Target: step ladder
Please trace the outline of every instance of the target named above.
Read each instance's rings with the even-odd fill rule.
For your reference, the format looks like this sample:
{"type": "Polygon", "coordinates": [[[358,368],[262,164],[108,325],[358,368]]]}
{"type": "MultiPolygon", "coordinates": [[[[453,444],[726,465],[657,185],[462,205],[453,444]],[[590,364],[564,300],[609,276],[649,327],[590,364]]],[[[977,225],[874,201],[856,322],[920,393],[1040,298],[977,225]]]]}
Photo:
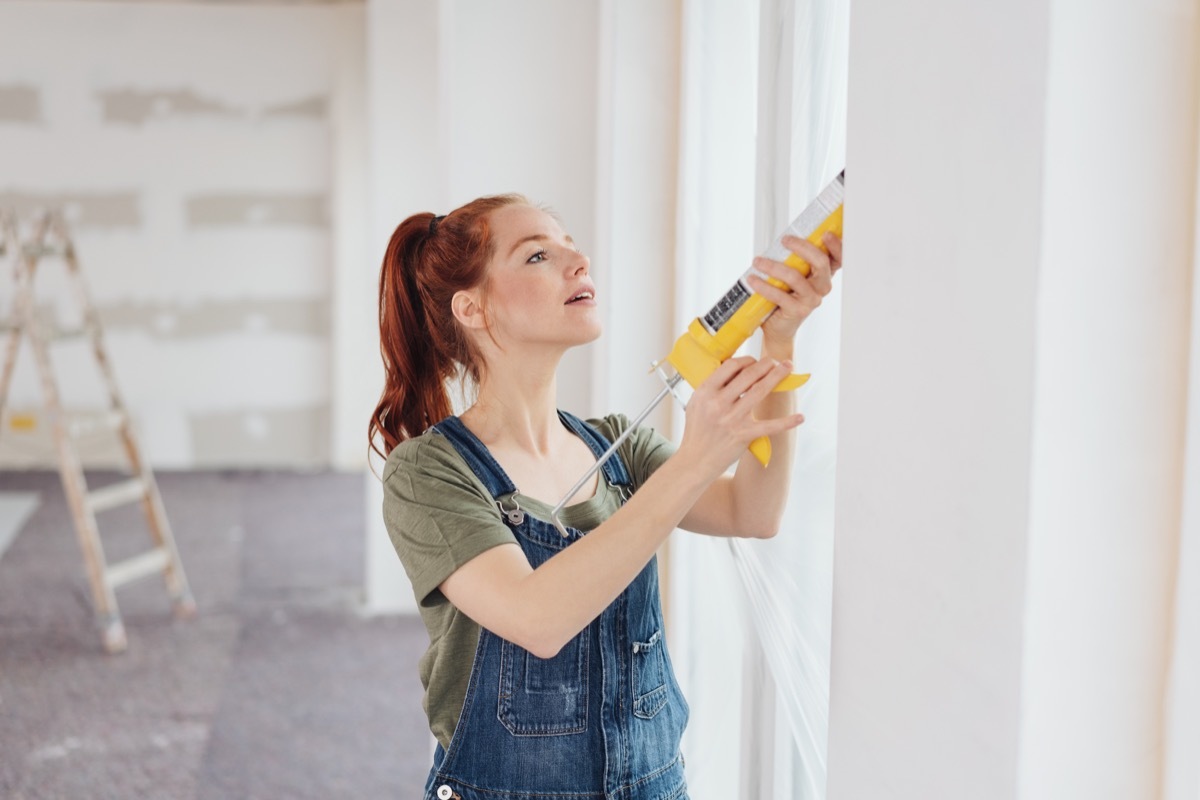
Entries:
{"type": "Polygon", "coordinates": [[[0,264],[11,263],[15,288],[10,322],[0,325],[0,336],[7,332],[6,354],[0,377],[0,419],[4,411],[22,336],[28,339],[41,381],[46,415],[52,427],[60,474],[82,552],[104,647],[110,653],[124,651],[129,643],[113,591],[129,582],[161,572],[177,617],[191,617],[196,608],[152,471],[142,457],[126,407],[122,401],[104,345],[100,321],[85,284],[64,216],[57,212],[42,213],[33,222],[24,238],[19,218],[12,212],[0,215],[0,264]],[[68,414],[63,407],[50,356],[50,342],[88,338],[109,397],[109,408],[101,415],[68,414]],[[142,503],[154,548],[119,563],[107,564],[96,518],[98,512],[135,502],[142,503]],[[63,329],[37,320],[34,283],[38,265],[45,258],[65,263],[69,283],[82,313],[83,325],[63,329]],[[117,433],[130,465],[128,479],[89,490],[75,442],[97,428],[117,433]]]}

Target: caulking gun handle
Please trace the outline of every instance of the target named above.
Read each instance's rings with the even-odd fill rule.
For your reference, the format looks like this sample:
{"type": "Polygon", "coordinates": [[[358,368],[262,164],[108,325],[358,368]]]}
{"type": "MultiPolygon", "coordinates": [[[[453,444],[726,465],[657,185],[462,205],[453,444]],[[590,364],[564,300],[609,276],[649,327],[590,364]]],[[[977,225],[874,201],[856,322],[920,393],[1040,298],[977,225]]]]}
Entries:
{"type": "Polygon", "coordinates": [[[771,456],[772,449],[770,441],[768,437],[764,436],[753,440],[749,446],[749,450],[756,458],[764,468],[768,466],[771,456]]]}
{"type": "Polygon", "coordinates": [[[805,374],[792,374],[787,376],[774,387],[773,392],[790,391],[794,390],[806,383],[812,374],[807,373],[805,374]]]}

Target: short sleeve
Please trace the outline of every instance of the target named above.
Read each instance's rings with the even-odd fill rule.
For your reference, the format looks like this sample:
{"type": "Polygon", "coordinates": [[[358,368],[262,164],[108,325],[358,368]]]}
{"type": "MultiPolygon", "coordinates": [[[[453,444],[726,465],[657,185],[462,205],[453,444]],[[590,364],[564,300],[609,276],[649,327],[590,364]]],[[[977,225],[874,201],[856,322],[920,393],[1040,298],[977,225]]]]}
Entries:
{"type": "Polygon", "coordinates": [[[440,584],[460,567],[481,553],[497,545],[517,542],[511,531],[502,521],[491,496],[451,446],[435,439],[435,433],[400,443],[390,457],[383,473],[383,515],[387,531],[408,576],[419,604],[431,605],[441,601],[440,584]]]}
{"type": "MultiPolygon", "coordinates": [[[[641,486],[652,474],[676,452],[677,446],[651,426],[642,425],[624,442],[619,451],[631,474],[635,490],[641,486]]],[[[611,441],[620,436],[630,426],[630,420],[626,415],[617,413],[598,419],[590,421],[611,441]]]]}

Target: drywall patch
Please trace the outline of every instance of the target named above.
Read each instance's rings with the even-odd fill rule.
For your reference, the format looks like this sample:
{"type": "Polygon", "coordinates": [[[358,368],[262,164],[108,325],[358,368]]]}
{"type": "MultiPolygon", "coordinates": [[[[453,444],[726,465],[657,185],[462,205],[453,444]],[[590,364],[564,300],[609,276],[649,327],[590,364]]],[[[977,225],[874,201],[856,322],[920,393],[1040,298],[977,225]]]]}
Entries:
{"type": "Polygon", "coordinates": [[[185,203],[188,225],[195,228],[241,226],[274,225],[316,227],[328,227],[329,219],[326,195],[233,193],[190,196],[185,203]]]}
{"type": "Polygon", "coordinates": [[[328,405],[293,409],[254,409],[193,415],[189,421],[196,467],[273,466],[327,466],[329,461],[330,409],[328,405]]]}
{"type": "Polygon", "coordinates": [[[24,85],[0,85],[0,123],[37,123],[42,121],[40,94],[35,87],[24,85]]]}
{"type": "Polygon", "coordinates": [[[143,225],[137,192],[40,192],[0,191],[0,208],[11,209],[20,215],[32,214],[51,209],[63,210],[71,224],[82,227],[105,228],[137,228],[143,225]]]}
{"type": "Polygon", "coordinates": [[[329,302],[324,299],[249,299],[229,302],[208,302],[184,306],[165,303],[143,303],[127,302],[107,304],[97,309],[106,330],[132,329],[143,331],[157,340],[196,338],[241,332],[252,333],[273,333],[328,338],[331,330],[329,302]]]}
{"type": "Polygon", "coordinates": [[[293,102],[268,106],[264,110],[264,116],[271,118],[286,117],[306,118],[322,120],[328,117],[329,103],[328,97],[323,95],[316,95],[311,97],[293,102]]]}
{"type": "Polygon", "coordinates": [[[231,118],[245,117],[244,111],[215,99],[205,97],[189,89],[159,90],[110,89],[97,92],[102,108],[102,117],[105,122],[138,125],[143,125],[152,120],[169,118],[175,116],[211,116],[231,118]]]}

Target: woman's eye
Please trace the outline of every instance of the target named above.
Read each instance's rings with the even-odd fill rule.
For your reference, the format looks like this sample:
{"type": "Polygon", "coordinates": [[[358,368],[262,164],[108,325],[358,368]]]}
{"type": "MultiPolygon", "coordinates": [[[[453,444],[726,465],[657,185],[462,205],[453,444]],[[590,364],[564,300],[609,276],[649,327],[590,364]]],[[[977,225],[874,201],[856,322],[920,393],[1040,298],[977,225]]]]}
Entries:
{"type": "Polygon", "coordinates": [[[527,263],[539,263],[547,258],[547,253],[544,249],[540,249],[531,256],[527,261],[527,263]]]}

